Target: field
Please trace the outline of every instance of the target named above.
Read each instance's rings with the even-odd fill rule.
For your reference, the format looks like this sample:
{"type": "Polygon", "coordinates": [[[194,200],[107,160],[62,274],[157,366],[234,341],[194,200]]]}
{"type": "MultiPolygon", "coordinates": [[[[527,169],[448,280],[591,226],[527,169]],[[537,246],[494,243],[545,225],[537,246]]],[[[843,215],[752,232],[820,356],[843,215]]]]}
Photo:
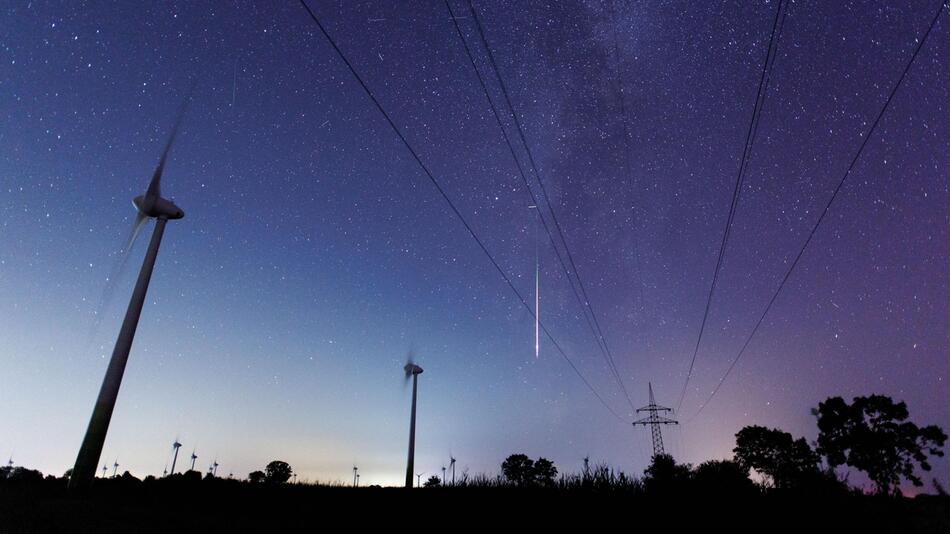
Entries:
{"type": "Polygon", "coordinates": [[[748,531],[853,532],[950,532],[950,498],[930,496],[911,498],[877,497],[852,492],[832,495],[756,491],[740,496],[718,491],[650,494],[637,484],[618,486],[560,483],[550,487],[521,488],[503,484],[475,485],[413,489],[368,487],[364,488],[294,484],[270,485],[225,480],[129,482],[121,480],[101,480],[83,495],[68,494],[62,479],[50,479],[32,483],[0,486],[0,531],[5,533],[64,532],[268,532],[313,530],[331,526],[356,529],[410,527],[427,530],[450,529],[501,531],[638,529],[650,526],[678,531],[690,530],[740,532],[748,531]]]}

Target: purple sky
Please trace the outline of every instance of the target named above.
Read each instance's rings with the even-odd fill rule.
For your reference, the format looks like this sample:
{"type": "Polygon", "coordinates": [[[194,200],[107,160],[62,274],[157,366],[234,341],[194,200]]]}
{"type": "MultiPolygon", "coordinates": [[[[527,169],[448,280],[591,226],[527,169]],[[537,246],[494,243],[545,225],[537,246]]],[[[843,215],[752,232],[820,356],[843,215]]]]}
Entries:
{"type": "MultiPolygon", "coordinates": [[[[492,472],[514,451],[553,459],[562,471],[578,471],[584,455],[639,475],[650,456],[649,433],[629,426],[635,415],[600,353],[534,209],[443,2],[310,2],[311,6],[520,292],[534,302],[535,246],[541,262],[541,319],[586,379],[620,417],[608,412],[544,337],[535,360],[533,321],[298,4],[13,2],[4,7],[0,25],[0,402],[4,409],[0,455],[56,475],[73,464],[144,249],[140,239],[97,328],[95,316],[135,214],[130,199],[144,190],[185,91],[197,79],[192,105],[165,172],[163,191],[185,209],[186,218],[169,224],[102,458],[140,475],[162,473],[176,435],[204,470],[216,456],[223,472],[243,476],[276,457],[290,462],[303,478],[347,481],[358,463],[364,483],[399,483],[405,468],[409,399],[400,370],[411,348],[425,371],[420,382],[417,472],[434,473],[455,454],[459,471],[492,472]]],[[[690,419],[724,373],[772,295],[934,15],[937,2],[795,2],[790,4],[719,284],[680,419],[689,422],[665,433],[667,449],[684,462],[730,457],[736,431],[748,424],[775,426],[813,441],[817,431],[810,409],[828,397],[882,393],[907,402],[916,423],[950,426],[950,14],[944,12],[803,258],[733,374],[701,416],[690,419]]],[[[645,403],[650,381],[661,404],[675,407],[696,341],[777,3],[617,2],[615,14],[602,2],[479,2],[475,4],[537,165],[626,390],[637,408],[645,403]],[[625,117],[621,114],[617,76],[623,77],[625,117]]],[[[504,102],[465,2],[452,0],[460,26],[498,105],[504,102]]],[[[933,473],[950,486],[950,461],[940,460],[933,473]]]]}

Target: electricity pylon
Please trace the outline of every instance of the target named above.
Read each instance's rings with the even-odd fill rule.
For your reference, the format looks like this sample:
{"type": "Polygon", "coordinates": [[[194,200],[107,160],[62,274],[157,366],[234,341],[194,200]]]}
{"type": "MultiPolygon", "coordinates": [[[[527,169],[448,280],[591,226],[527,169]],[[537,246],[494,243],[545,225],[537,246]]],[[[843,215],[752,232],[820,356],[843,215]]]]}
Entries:
{"type": "Polygon", "coordinates": [[[668,412],[672,413],[672,409],[662,406],[657,405],[655,401],[651,383],[648,384],[649,390],[649,405],[636,410],[637,413],[648,412],[647,416],[633,422],[634,426],[641,425],[645,426],[650,425],[653,444],[653,451],[654,457],[665,454],[661,430],[661,425],[678,424],[678,421],[659,415],[660,412],[668,412]]]}

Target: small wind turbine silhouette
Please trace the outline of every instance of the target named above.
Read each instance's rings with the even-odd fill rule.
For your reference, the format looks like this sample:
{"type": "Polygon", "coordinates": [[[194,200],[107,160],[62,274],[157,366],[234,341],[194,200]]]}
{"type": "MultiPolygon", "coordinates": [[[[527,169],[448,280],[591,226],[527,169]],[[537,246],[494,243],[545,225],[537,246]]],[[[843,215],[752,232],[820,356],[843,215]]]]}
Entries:
{"type": "Polygon", "coordinates": [[[216,477],[216,471],[219,465],[216,459],[216,457],[212,465],[212,470],[211,470],[213,478],[214,477],[216,477]]]}
{"type": "Polygon", "coordinates": [[[452,484],[454,487],[455,483],[455,468],[456,460],[452,454],[450,452],[450,462],[449,466],[451,470],[452,474],[452,484]]]}
{"type": "Polygon", "coordinates": [[[106,474],[108,466],[107,465],[103,465],[102,469],[103,475],[102,473],[102,478],[106,478],[106,474]]]}
{"type": "Polygon", "coordinates": [[[117,474],[117,469],[119,466],[119,465],[116,458],[113,467],[113,478],[115,478],[117,474]]]}
{"type": "Polygon", "coordinates": [[[198,457],[196,454],[196,450],[194,448],[193,451],[191,455],[191,471],[194,471],[195,463],[195,462],[198,457]]]}
{"type": "Polygon", "coordinates": [[[407,358],[407,362],[404,367],[406,383],[412,377],[413,386],[410,427],[409,443],[407,467],[405,483],[405,488],[411,488],[411,478],[413,473],[414,463],[415,441],[416,412],[417,396],[417,385],[418,375],[422,373],[423,369],[419,366],[413,363],[413,355],[411,350],[407,358]]]}
{"type": "Polygon", "coordinates": [[[442,469],[442,485],[445,486],[446,482],[446,472],[447,468],[443,465],[441,469],[442,469]]]}
{"type": "Polygon", "coordinates": [[[141,313],[167,220],[181,219],[184,215],[183,211],[171,201],[161,196],[160,184],[166,161],[186,109],[189,96],[182,105],[170,136],[145,194],[135,197],[133,201],[137,213],[131,236],[126,251],[130,248],[147,219],[156,219],[156,224],[132,296],[109,362],[86,433],[78,454],[69,483],[70,489],[81,489],[89,486],[94,476],[95,469],[100,457],[141,313]]]}
{"type": "Polygon", "coordinates": [[[357,486],[358,474],[358,468],[355,464],[353,467],[353,476],[354,474],[353,482],[353,486],[356,487],[357,486]]]}
{"type": "Polygon", "coordinates": [[[174,475],[178,452],[182,444],[178,442],[177,437],[172,446],[174,450],[173,462],[172,463],[171,474],[174,475]]]}

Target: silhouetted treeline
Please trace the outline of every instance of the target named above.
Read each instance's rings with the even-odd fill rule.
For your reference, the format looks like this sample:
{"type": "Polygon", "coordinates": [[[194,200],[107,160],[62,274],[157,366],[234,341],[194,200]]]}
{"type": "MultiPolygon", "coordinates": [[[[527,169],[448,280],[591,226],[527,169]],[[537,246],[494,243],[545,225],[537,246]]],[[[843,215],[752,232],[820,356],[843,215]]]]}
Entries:
{"type": "Polygon", "coordinates": [[[431,476],[422,490],[290,483],[294,471],[288,463],[276,460],[242,480],[189,471],[165,477],[138,479],[127,472],[113,478],[97,478],[87,494],[69,494],[66,490],[68,472],[58,478],[19,466],[0,467],[0,532],[162,532],[263,531],[312,529],[328,517],[350,517],[359,527],[396,525],[386,519],[405,517],[410,510],[445,519],[465,521],[468,529],[479,528],[478,518],[495,518],[480,525],[486,529],[497,529],[497,520],[505,516],[505,527],[537,530],[543,528],[588,530],[636,517],[637,522],[678,529],[725,529],[731,532],[773,530],[890,532],[950,532],[950,498],[934,478],[935,495],[903,498],[895,491],[904,480],[921,486],[920,472],[930,471],[929,458],[941,455],[947,436],[939,427],[911,424],[906,405],[882,396],[856,397],[850,404],[838,397],[827,399],[814,410],[819,437],[813,444],[779,429],[751,425],[738,431],[732,458],[693,465],[680,463],[670,455],[657,455],[640,476],[629,475],[604,464],[586,465],[581,473],[561,473],[552,461],[515,453],[501,462],[499,475],[461,473],[454,485],[431,476]],[[865,473],[876,486],[872,495],[851,486],[833,470],[842,464],[865,473]]]}

